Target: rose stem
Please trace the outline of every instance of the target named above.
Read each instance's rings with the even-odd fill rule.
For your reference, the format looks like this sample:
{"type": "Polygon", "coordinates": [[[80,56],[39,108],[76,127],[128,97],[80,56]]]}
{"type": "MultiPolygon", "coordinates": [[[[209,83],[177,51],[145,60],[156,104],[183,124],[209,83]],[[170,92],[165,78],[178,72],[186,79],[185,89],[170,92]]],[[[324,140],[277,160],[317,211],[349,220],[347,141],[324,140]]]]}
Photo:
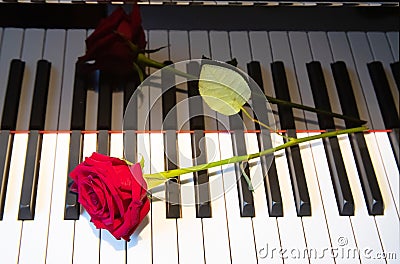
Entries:
{"type": "Polygon", "coordinates": [[[335,136],[343,134],[347,134],[365,131],[367,128],[363,126],[361,127],[353,128],[321,133],[322,134],[310,136],[302,138],[297,138],[287,142],[279,146],[272,148],[256,153],[245,155],[240,156],[236,156],[226,159],[222,160],[199,165],[191,167],[178,169],[167,171],[151,174],[144,174],[144,178],[154,178],[158,179],[162,178],[167,179],[187,173],[194,172],[215,167],[238,162],[245,161],[275,152],[285,148],[312,140],[335,136]]]}

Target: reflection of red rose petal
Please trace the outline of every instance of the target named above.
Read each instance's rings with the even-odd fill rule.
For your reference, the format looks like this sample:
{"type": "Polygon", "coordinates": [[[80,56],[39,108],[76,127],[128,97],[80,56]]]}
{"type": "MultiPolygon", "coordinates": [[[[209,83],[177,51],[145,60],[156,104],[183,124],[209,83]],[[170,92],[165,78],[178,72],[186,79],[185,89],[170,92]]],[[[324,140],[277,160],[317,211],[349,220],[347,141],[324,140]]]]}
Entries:
{"type": "Polygon", "coordinates": [[[139,6],[135,4],[130,15],[127,15],[122,8],[118,8],[108,17],[102,20],[99,25],[91,35],[87,38],[86,43],[87,50],[85,55],[78,58],[78,62],[82,63],[90,61],[94,61],[94,63],[86,67],[87,70],[94,70],[98,69],[104,71],[115,74],[124,75],[131,74],[134,70],[133,63],[136,59],[137,54],[133,54],[132,50],[122,38],[114,33],[117,31],[123,35],[141,50],[145,49],[146,41],[144,31],[141,22],[139,6]]]}

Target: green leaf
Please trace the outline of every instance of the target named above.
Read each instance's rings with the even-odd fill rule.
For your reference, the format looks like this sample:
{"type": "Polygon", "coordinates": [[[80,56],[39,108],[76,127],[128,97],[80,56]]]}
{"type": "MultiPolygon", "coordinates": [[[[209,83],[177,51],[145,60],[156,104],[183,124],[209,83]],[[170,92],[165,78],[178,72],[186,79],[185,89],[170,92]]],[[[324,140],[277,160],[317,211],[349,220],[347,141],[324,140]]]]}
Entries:
{"type": "Polygon", "coordinates": [[[140,162],[141,169],[143,170],[144,166],[144,161],[145,163],[144,158],[142,155],[140,162]]]}
{"type": "Polygon", "coordinates": [[[167,180],[168,179],[159,174],[157,175],[158,174],[153,175],[155,174],[151,175],[144,175],[144,178],[146,182],[147,186],[147,190],[151,190],[153,188],[165,183],[167,180]]]}
{"type": "Polygon", "coordinates": [[[134,164],[128,160],[127,160],[123,158],[120,160],[123,160],[128,166],[132,166],[134,164]]]}
{"type": "Polygon", "coordinates": [[[245,79],[237,72],[229,68],[210,64],[206,64],[202,66],[199,81],[199,92],[205,102],[214,110],[225,115],[232,115],[239,112],[244,104],[250,99],[251,91],[245,79]]]}

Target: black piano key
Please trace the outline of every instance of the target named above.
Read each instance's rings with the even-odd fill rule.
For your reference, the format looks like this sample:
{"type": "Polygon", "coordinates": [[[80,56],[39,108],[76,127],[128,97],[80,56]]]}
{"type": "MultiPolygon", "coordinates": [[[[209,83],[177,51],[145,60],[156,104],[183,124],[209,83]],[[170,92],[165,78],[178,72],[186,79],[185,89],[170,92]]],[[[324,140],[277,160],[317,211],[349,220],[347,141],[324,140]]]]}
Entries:
{"type": "MultiPolygon", "coordinates": [[[[384,210],[384,206],[381,192],[377,180],[370,156],[369,155],[367,147],[363,133],[349,134],[350,141],[354,156],[356,165],[360,179],[362,188],[368,211],[370,215],[382,215],[384,210]]],[[[359,114],[357,108],[353,90],[347,68],[344,62],[339,61],[331,64],[332,70],[342,109],[344,114],[350,116],[358,118],[359,114]]],[[[345,122],[347,128],[351,128],[354,124],[352,122],[345,122]]]]}
{"type": "MultiPolygon", "coordinates": [[[[188,86],[190,129],[194,131],[192,135],[192,154],[194,165],[206,164],[206,149],[204,137],[205,124],[204,119],[203,102],[198,89],[198,81],[189,81],[188,86]]],[[[202,170],[194,173],[195,198],[196,206],[196,216],[199,218],[204,218],[211,217],[212,212],[210,200],[209,179],[208,170],[202,170]]],[[[196,62],[190,62],[187,66],[187,72],[195,76],[199,76],[200,70],[200,65],[196,62]]]]}
{"type": "Polygon", "coordinates": [[[111,124],[112,102],[112,85],[113,83],[112,76],[104,72],[100,72],[99,83],[98,111],[97,120],[98,139],[97,140],[97,152],[104,155],[109,155],[110,142],[109,137],[109,132],[111,129],[111,124]]]}
{"type": "Polygon", "coordinates": [[[73,130],[71,134],[69,151],[68,172],[67,185],[64,213],[64,220],[78,220],[80,213],[80,205],[78,202],[78,194],[70,191],[69,190],[73,182],[72,178],[69,175],[72,170],[79,164],[81,160],[83,144],[82,135],[80,130],[73,130]]]}
{"type": "MultiPolygon", "coordinates": [[[[209,179],[208,170],[202,170],[194,173],[195,200],[196,204],[196,216],[199,218],[210,218],[212,213],[210,200],[209,179]]],[[[204,134],[204,130],[195,130],[192,135],[192,154],[194,165],[206,164],[206,156],[204,134]]]]}
{"type": "Polygon", "coordinates": [[[34,87],[34,92],[31,111],[31,115],[29,129],[32,130],[43,130],[44,128],[46,112],[47,100],[50,76],[51,63],[45,60],[39,60],[37,64],[37,69],[34,87]]]}
{"type": "Polygon", "coordinates": [[[111,130],[111,123],[112,101],[112,77],[106,73],[102,72],[101,71],[100,76],[98,104],[97,130],[111,130]]]}
{"type": "MultiPolygon", "coordinates": [[[[244,173],[250,178],[249,164],[246,161],[240,164],[235,162],[235,170],[237,178],[237,184],[240,212],[242,217],[255,217],[255,211],[252,190],[250,190],[249,186],[243,173],[244,173]]],[[[232,130],[232,123],[236,123],[238,121],[242,122],[239,117],[236,122],[232,120],[232,116],[230,116],[230,126],[232,139],[233,153],[236,156],[246,155],[247,154],[244,135],[244,131],[236,129],[232,130]]]]}
{"type": "MultiPolygon", "coordinates": [[[[276,168],[274,156],[262,156],[260,159],[264,177],[264,182],[268,207],[269,215],[274,217],[283,216],[283,211],[281,193],[276,168]],[[269,163],[271,167],[268,167],[269,163]]],[[[252,101],[252,108],[255,113],[255,118],[265,124],[269,125],[268,112],[264,95],[258,96],[256,95],[262,92],[263,88],[263,84],[261,72],[260,63],[255,61],[253,61],[247,64],[247,70],[250,77],[254,80],[258,87],[254,87],[253,83],[249,84],[252,91],[251,97],[252,101]]],[[[261,130],[261,132],[257,135],[259,148],[261,150],[272,148],[272,145],[270,131],[260,126],[256,122],[256,129],[261,130]]]]}
{"type": "Polygon", "coordinates": [[[400,62],[398,61],[390,64],[393,76],[395,80],[396,84],[398,90],[400,91],[400,62]]]}
{"type": "MultiPolygon", "coordinates": [[[[161,76],[162,90],[162,111],[163,129],[165,132],[164,136],[165,148],[164,152],[165,164],[165,170],[177,169],[177,123],[176,98],[175,75],[166,71],[163,71],[161,76]]],[[[165,183],[166,191],[166,218],[179,218],[181,214],[180,201],[180,194],[179,177],[169,180],[165,183]]],[[[169,66],[172,62],[168,61],[164,63],[169,66]]]]}
{"type": "Polygon", "coordinates": [[[36,199],[37,186],[39,175],[40,159],[41,155],[42,136],[38,130],[31,130],[29,135],[28,142],[26,159],[22,185],[20,202],[19,209],[18,220],[32,220],[34,219],[36,199]]]}
{"type": "Polygon", "coordinates": [[[82,64],[75,64],[75,74],[74,85],[72,106],[71,125],[71,130],[84,130],[85,126],[86,101],[87,99],[86,80],[86,76],[82,74],[80,69],[82,64]]]}
{"type": "Polygon", "coordinates": [[[264,177],[264,184],[266,192],[266,197],[268,202],[268,206],[269,216],[274,217],[283,217],[284,215],[281,195],[280,191],[276,166],[275,159],[273,159],[268,171],[267,177],[264,177]],[[273,187],[270,186],[277,186],[277,188],[273,187]]]}
{"type": "MultiPolygon", "coordinates": [[[[338,91],[339,98],[343,114],[351,117],[360,118],[359,113],[357,107],[355,97],[352,88],[351,82],[345,63],[341,61],[339,61],[332,64],[331,65],[332,72],[334,77],[335,84],[338,91]]],[[[357,124],[349,120],[345,120],[345,124],[347,128],[353,127],[357,126],[357,124]]]]}
{"type": "Polygon", "coordinates": [[[385,72],[382,63],[378,61],[372,62],[367,64],[369,73],[376,95],[378,102],[382,115],[383,120],[387,129],[395,128],[399,128],[400,126],[399,114],[398,113],[395,104],[385,72]]]}
{"type": "MultiPolygon", "coordinates": [[[[166,181],[166,199],[167,203],[166,210],[166,218],[179,218],[181,214],[180,201],[180,187],[178,178],[174,178],[166,181]]],[[[170,170],[177,169],[177,148],[176,150],[177,135],[175,130],[167,130],[164,134],[165,150],[164,148],[165,154],[165,169],[170,170]]]]}
{"type": "Polygon", "coordinates": [[[6,93],[3,111],[1,125],[2,130],[16,130],[16,124],[18,112],[19,102],[22,87],[22,83],[25,65],[25,62],[18,59],[13,59],[11,62],[6,93]]]}
{"type": "Polygon", "coordinates": [[[70,176],[70,172],[81,162],[83,147],[83,138],[81,133],[85,126],[86,101],[87,97],[87,86],[88,76],[82,73],[80,64],[75,64],[75,70],[72,107],[71,126],[72,133],[71,133],[69,150],[68,171],[64,212],[64,220],[78,220],[80,213],[80,205],[78,201],[78,194],[70,191],[70,188],[73,182],[72,178],[70,176]]]}
{"type": "MultiPolygon", "coordinates": [[[[354,200],[351,191],[346,170],[345,169],[343,158],[339,146],[337,137],[332,137],[323,139],[323,143],[329,168],[331,178],[335,193],[336,200],[340,215],[354,215],[354,200]]],[[[322,70],[321,63],[314,61],[306,65],[315,104],[316,108],[331,112],[331,108],[326,85],[322,70]]],[[[326,130],[334,130],[335,126],[333,118],[325,115],[317,115],[320,128],[326,130]]]]}
{"type": "Polygon", "coordinates": [[[399,149],[400,143],[399,145],[400,135],[400,130],[399,128],[395,128],[390,132],[388,133],[392,148],[398,167],[399,167],[399,149]],[[397,143],[397,144],[395,143],[396,141],[397,143]]]}
{"type": "Polygon", "coordinates": [[[124,155],[126,159],[132,162],[138,162],[137,155],[137,138],[136,134],[137,126],[137,100],[130,100],[136,89],[139,85],[135,81],[129,80],[126,84],[124,90],[124,121],[123,126],[125,131],[124,136],[124,155]]]}
{"type": "Polygon", "coordinates": [[[104,155],[109,155],[110,147],[109,130],[100,130],[98,131],[97,148],[97,152],[104,155]]]}
{"type": "MultiPolygon", "coordinates": [[[[271,63],[271,69],[276,96],[277,98],[285,100],[290,102],[290,98],[288,85],[285,71],[283,62],[279,61],[271,63]]],[[[284,105],[278,104],[279,124],[280,122],[281,129],[295,129],[295,124],[293,115],[293,111],[291,107],[284,105]]]]}
{"type": "Polygon", "coordinates": [[[34,86],[34,90],[29,128],[30,132],[28,140],[27,152],[22,185],[18,219],[23,220],[31,220],[34,218],[36,199],[37,186],[38,180],[41,155],[41,147],[42,135],[38,132],[44,129],[45,123],[46,109],[50,75],[51,63],[45,60],[39,60],[37,64],[37,68],[34,86]]]}
{"type": "Polygon", "coordinates": [[[124,111],[126,110],[131,98],[134,94],[137,88],[140,84],[134,77],[133,78],[127,79],[127,80],[123,89],[124,97],[124,111]]]}
{"type": "MultiPolygon", "coordinates": [[[[298,216],[311,216],[311,205],[303,166],[301,158],[299,146],[297,145],[285,149],[289,170],[297,213],[298,216]]],[[[283,63],[279,61],[271,63],[272,75],[276,97],[283,100],[290,101],[290,95],[286,75],[283,63]]],[[[278,105],[279,121],[281,125],[281,129],[287,130],[286,135],[293,138],[296,138],[295,124],[293,114],[292,108],[282,105],[278,105]]]]}
{"type": "Polygon", "coordinates": [[[9,168],[11,157],[11,151],[13,143],[13,135],[7,130],[2,130],[4,131],[0,131],[0,220],[4,219],[3,218],[4,209],[5,201],[5,197],[7,189],[8,178],[9,172],[9,168]]]}
{"type": "MultiPolygon", "coordinates": [[[[327,111],[332,112],[330,104],[326,85],[321,65],[318,61],[312,61],[314,62],[307,63],[306,66],[312,92],[314,101],[316,108],[327,111]]],[[[335,127],[334,121],[332,117],[324,115],[317,114],[318,120],[319,125],[321,129],[334,129],[335,127]]]]}
{"type": "MultiPolygon", "coordinates": [[[[290,175],[291,175],[292,188],[295,198],[296,207],[298,216],[311,216],[311,206],[308,189],[305,176],[304,168],[302,164],[300,149],[301,148],[297,145],[284,149],[287,157],[290,175]]],[[[296,137],[296,131],[292,129],[288,129],[286,133],[287,136],[294,138],[296,137]]],[[[285,138],[285,144],[287,141],[285,138]]]]}
{"type": "Polygon", "coordinates": [[[124,121],[123,126],[125,130],[132,130],[134,131],[138,129],[138,97],[140,96],[134,95],[136,96],[132,98],[132,96],[135,92],[136,88],[137,90],[138,84],[134,81],[128,81],[125,86],[124,91],[124,121]]]}
{"type": "MultiPolygon", "coordinates": [[[[349,183],[346,170],[344,164],[343,158],[341,152],[338,139],[337,137],[332,137],[323,139],[323,144],[327,158],[328,165],[333,185],[338,208],[340,215],[345,215],[349,216],[354,215],[354,201],[353,197],[349,183]]],[[[328,129],[327,131],[333,131],[328,129]]]]}

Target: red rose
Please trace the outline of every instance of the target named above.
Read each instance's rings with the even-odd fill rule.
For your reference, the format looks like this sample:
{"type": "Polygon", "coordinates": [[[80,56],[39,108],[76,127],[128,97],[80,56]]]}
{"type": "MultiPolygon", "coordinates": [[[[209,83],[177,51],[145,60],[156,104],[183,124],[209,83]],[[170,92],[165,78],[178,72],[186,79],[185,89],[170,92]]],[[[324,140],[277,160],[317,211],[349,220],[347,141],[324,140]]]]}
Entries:
{"type": "Polygon", "coordinates": [[[112,14],[101,21],[95,30],[86,40],[87,49],[86,54],[78,59],[79,63],[93,61],[95,62],[92,64],[88,64],[89,71],[98,69],[121,75],[128,74],[133,72],[133,62],[136,60],[137,56],[127,44],[127,40],[131,41],[134,44],[141,50],[145,49],[146,43],[144,31],[142,27],[139,6],[135,4],[131,12],[128,16],[121,7],[117,8],[112,14]],[[119,36],[116,32],[120,34],[119,36]]]}
{"type": "Polygon", "coordinates": [[[124,239],[129,241],[131,235],[149,211],[150,205],[146,192],[147,185],[143,178],[141,167],[139,163],[130,166],[123,160],[106,156],[98,153],[93,153],[91,157],[87,158],[72,171],[70,175],[74,182],[70,190],[78,193],[78,201],[86,210],[91,217],[91,220],[97,228],[106,229],[117,239],[124,239]]]}

